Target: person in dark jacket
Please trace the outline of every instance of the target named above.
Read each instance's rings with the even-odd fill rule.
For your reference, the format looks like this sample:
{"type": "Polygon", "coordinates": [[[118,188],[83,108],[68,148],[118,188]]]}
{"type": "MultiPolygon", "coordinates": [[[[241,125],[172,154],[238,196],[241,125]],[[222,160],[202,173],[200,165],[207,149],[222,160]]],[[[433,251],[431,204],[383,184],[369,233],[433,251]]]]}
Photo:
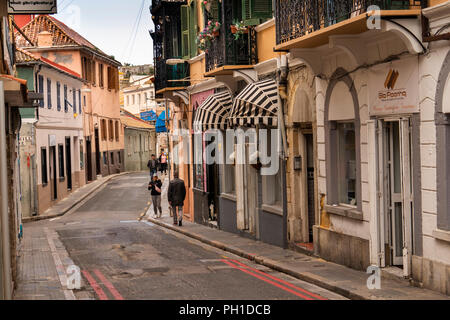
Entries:
{"type": "Polygon", "coordinates": [[[151,196],[155,215],[155,218],[160,218],[162,214],[161,201],[161,193],[162,183],[160,179],[156,175],[152,178],[154,179],[149,183],[148,188],[151,192],[151,196]],[[158,214],[158,209],[159,211],[159,217],[158,214]]]}
{"type": "Polygon", "coordinates": [[[147,167],[149,168],[150,172],[151,181],[153,181],[153,177],[157,172],[158,167],[159,163],[154,154],[152,154],[151,158],[148,162],[147,167]]]}
{"type": "Polygon", "coordinates": [[[172,209],[174,225],[182,226],[183,210],[184,201],[186,196],[186,189],[184,181],[179,178],[178,172],[174,172],[174,179],[169,183],[168,192],[168,201],[172,209]]]}

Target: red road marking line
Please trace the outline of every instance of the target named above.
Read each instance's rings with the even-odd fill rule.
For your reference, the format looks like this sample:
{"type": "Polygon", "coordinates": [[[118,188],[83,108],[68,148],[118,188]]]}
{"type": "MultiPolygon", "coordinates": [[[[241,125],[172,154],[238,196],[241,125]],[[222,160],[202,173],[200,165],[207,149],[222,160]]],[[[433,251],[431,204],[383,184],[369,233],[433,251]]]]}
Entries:
{"type": "Polygon", "coordinates": [[[82,272],[90,284],[91,286],[97,294],[101,301],[102,300],[109,300],[107,296],[102,289],[98,284],[95,279],[91,276],[89,272],[85,270],[82,271],[82,272]]]}
{"type": "Polygon", "coordinates": [[[96,269],[94,272],[100,280],[109,290],[116,300],[125,300],[115,288],[111,282],[107,279],[106,278],[100,271],[96,269]]]}
{"type": "Polygon", "coordinates": [[[236,260],[230,259],[230,260],[239,265],[249,269],[255,272],[277,281],[295,289],[305,293],[311,296],[321,300],[328,300],[305,289],[296,286],[277,277],[270,275],[259,270],[255,269],[236,260]]]}
{"type": "Polygon", "coordinates": [[[313,298],[306,296],[303,295],[295,291],[283,286],[280,284],[258,275],[248,270],[242,268],[228,261],[229,260],[222,259],[223,262],[233,267],[234,268],[246,273],[254,277],[264,281],[273,285],[283,290],[300,297],[306,300],[314,300],[313,298]]]}

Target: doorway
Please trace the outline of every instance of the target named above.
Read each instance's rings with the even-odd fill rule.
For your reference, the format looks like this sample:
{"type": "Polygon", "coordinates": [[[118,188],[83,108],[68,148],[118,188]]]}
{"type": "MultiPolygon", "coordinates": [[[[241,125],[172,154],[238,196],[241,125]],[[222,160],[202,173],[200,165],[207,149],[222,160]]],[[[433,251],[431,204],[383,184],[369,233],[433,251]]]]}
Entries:
{"type": "Polygon", "coordinates": [[[56,150],[56,146],[51,146],[49,150],[49,152],[50,162],[49,160],[50,168],[51,186],[51,199],[53,200],[57,200],[58,196],[58,192],[57,187],[58,183],[57,176],[57,167],[56,150]]]}
{"type": "Polygon", "coordinates": [[[99,133],[99,129],[97,128],[95,128],[95,140],[96,158],[96,174],[99,175],[101,174],[101,155],[100,150],[99,133]]]}
{"type": "Polygon", "coordinates": [[[70,137],[66,137],[65,141],[66,159],[66,168],[67,184],[67,188],[70,192],[72,189],[72,163],[71,144],[71,139],[70,137]]]}
{"type": "Polygon", "coordinates": [[[314,154],[314,149],[313,134],[304,134],[305,140],[306,173],[307,191],[307,203],[308,221],[309,243],[313,243],[313,227],[315,224],[315,195],[315,183],[314,154]]]}
{"type": "Polygon", "coordinates": [[[381,219],[380,231],[384,242],[385,257],[384,265],[396,266],[404,268],[404,274],[409,274],[410,261],[412,253],[413,215],[412,188],[413,182],[411,156],[411,144],[410,121],[407,117],[398,119],[389,119],[379,120],[380,131],[381,137],[379,137],[381,153],[380,183],[380,187],[383,191],[384,206],[384,219],[381,219]]]}
{"type": "Polygon", "coordinates": [[[258,171],[250,162],[251,154],[252,150],[256,150],[256,147],[251,145],[250,143],[238,143],[236,146],[236,169],[235,173],[236,187],[237,213],[237,228],[253,235],[259,240],[258,201],[258,171]]]}
{"type": "Polygon", "coordinates": [[[86,156],[87,174],[87,180],[89,181],[93,181],[93,177],[92,158],[92,147],[90,137],[87,137],[86,140],[86,156]]]}

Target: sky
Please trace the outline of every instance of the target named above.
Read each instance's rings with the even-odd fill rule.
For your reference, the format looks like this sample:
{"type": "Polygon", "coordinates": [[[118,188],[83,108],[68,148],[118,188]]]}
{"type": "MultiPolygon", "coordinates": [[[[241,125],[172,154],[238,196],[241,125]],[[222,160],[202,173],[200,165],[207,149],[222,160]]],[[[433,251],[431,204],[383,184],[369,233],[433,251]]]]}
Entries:
{"type": "Polygon", "coordinates": [[[104,52],[115,57],[115,59],[123,63],[129,63],[134,65],[147,64],[153,64],[153,57],[152,40],[149,34],[149,30],[154,29],[149,8],[151,4],[151,0],[58,0],[58,13],[54,17],[63,22],[76,31],[104,52]],[[140,22],[138,28],[132,29],[137,23],[140,10],[143,3],[144,3],[140,22]]]}

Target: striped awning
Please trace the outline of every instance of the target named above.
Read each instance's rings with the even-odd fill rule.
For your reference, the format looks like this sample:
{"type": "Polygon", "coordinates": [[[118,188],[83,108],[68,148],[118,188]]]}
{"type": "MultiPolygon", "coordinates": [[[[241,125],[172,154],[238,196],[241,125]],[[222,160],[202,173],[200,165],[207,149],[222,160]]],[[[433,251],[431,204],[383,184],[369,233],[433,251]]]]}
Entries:
{"type": "Polygon", "coordinates": [[[223,130],[227,129],[228,122],[229,112],[232,106],[232,98],[228,91],[217,93],[210,96],[200,105],[196,111],[194,122],[194,131],[206,131],[210,129],[218,129],[223,130]]]}
{"type": "Polygon", "coordinates": [[[269,79],[253,83],[247,86],[235,99],[230,114],[230,122],[236,126],[248,126],[260,124],[264,124],[268,126],[277,126],[278,96],[278,87],[276,83],[273,79],[269,79]]]}

